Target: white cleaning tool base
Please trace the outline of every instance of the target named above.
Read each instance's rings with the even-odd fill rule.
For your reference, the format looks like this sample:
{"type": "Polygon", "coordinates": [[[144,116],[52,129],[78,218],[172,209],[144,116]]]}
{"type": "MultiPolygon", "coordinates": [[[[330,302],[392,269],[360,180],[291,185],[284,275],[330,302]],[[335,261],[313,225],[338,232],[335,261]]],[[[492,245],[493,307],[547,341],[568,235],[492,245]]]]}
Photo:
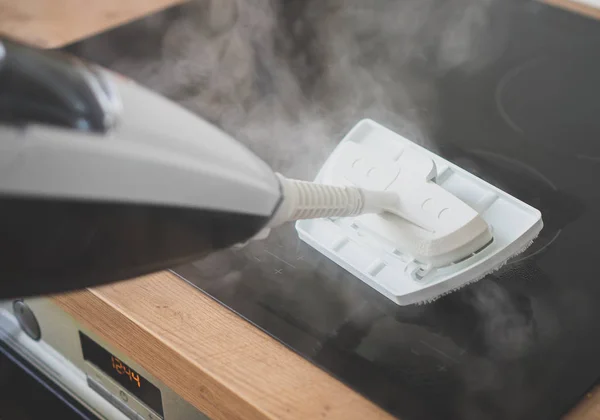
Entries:
{"type": "Polygon", "coordinates": [[[295,224],[301,239],[399,305],[428,302],[464,285],[479,279],[528,246],[543,227],[541,212],[386,128],[370,120],[363,120],[354,127],[333,152],[315,179],[316,183],[344,186],[352,186],[377,191],[393,191],[399,194],[399,205],[391,209],[394,213],[368,214],[352,217],[300,220],[295,224]]]}

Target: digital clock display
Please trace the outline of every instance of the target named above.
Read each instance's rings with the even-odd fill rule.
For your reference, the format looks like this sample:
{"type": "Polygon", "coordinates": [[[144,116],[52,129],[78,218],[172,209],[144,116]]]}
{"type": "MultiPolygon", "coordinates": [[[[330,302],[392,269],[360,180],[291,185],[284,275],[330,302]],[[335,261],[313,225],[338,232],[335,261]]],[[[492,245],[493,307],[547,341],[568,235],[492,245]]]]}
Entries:
{"type": "Polygon", "coordinates": [[[164,417],[163,411],[161,394],[160,390],[141,375],[126,364],[117,357],[106,350],[90,338],[81,332],[79,332],[83,356],[85,360],[91,363],[106,374],[133,395],[148,406],[157,413],[164,417]]]}

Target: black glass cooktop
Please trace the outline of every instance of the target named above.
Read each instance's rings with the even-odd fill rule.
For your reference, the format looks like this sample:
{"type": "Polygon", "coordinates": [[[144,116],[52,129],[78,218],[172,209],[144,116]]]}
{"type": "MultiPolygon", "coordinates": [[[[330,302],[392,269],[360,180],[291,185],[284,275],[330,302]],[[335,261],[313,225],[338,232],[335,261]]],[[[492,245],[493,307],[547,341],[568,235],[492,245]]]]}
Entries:
{"type": "Polygon", "coordinates": [[[202,6],[197,14],[175,9],[73,46],[69,49],[132,77],[222,126],[287,175],[313,177],[336,141],[329,136],[313,139],[314,125],[297,129],[304,137],[280,130],[281,140],[266,122],[281,117],[280,109],[297,110],[299,104],[317,104],[324,122],[347,127],[362,117],[371,117],[411,138],[425,143],[438,153],[541,210],[546,227],[531,247],[497,272],[476,283],[425,306],[399,307],[298,239],[292,225],[273,231],[268,239],[235,251],[224,251],[196,263],[174,269],[180,276],[394,415],[403,419],[558,419],[594,385],[600,373],[600,286],[598,265],[600,249],[600,23],[543,5],[535,0],[419,0],[364,2],[363,6],[329,0],[281,1],[276,34],[263,33],[254,13],[255,2],[239,2],[238,25],[207,32],[199,26],[206,20],[202,6]],[[276,59],[287,58],[290,71],[283,76],[299,79],[300,96],[291,100],[276,59]],[[364,72],[344,67],[325,83],[328,64],[343,65],[349,59],[364,72]],[[326,42],[340,50],[336,60],[323,60],[326,42]],[[426,123],[421,137],[410,134],[410,122],[426,123]],[[269,50],[264,40],[270,37],[285,41],[269,50]],[[340,96],[339,85],[363,96],[340,96]],[[355,105],[358,111],[341,118],[339,111],[355,105]],[[247,23],[253,30],[236,38],[236,32],[247,23]],[[246,130],[239,122],[248,106],[246,130]]]}
{"type": "Polygon", "coordinates": [[[449,71],[436,75],[433,81],[438,98],[432,138],[438,153],[541,210],[546,227],[530,249],[478,283],[424,306],[398,307],[298,239],[293,226],[276,229],[266,241],[252,243],[242,250],[222,252],[175,270],[180,276],[397,417],[404,419],[545,419],[559,418],[583,396],[600,375],[600,285],[598,267],[600,248],[600,23],[539,5],[521,3],[509,20],[511,27],[501,56],[475,69],[449,71]]]}

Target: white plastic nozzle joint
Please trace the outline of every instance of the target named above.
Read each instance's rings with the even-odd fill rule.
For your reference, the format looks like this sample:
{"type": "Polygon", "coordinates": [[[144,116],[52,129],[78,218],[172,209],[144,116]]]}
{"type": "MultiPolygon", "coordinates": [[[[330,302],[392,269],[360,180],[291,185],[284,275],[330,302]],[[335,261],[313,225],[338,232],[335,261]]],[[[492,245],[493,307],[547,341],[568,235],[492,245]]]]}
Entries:
{"type": "Polygon", "coordinates": [[[318,218],[355,216],[367,213],[378,213],[395,206],[398,200],[398,194],[384,191],[372,191],[350,186],[339,186],[327,185],[304,181],[289,179],[277,173],[282,187],[283,200],[268,227],[275,227],[289,221],[318,218]]]}

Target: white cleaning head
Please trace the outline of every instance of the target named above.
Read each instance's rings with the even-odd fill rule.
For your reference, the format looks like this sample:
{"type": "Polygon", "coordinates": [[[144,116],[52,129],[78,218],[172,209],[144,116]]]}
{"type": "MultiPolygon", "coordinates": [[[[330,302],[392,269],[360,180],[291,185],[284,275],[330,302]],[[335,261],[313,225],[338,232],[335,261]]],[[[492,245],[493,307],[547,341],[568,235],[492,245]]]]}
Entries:
{"type": "Polygon", "coordinates": [[[370,190],[392,192],[398,196],[394,205],[386,207],[387,213],[366,215],[353,221],[353,227],[370,236],[380,237],[392,244],[396,250],[413,258],[424,265],[434,267],[441,267],[462,259],[481,249],[492,240],[492,235],[487,224],[476,211],[435,182],[438,175],[436,164],[433,159],[415,148],[406,147],[395,150],[390,154],[378,148],[371,148],[353,141],[340,144],[335,153],[336,159],[331,158],[331,163],[323,168],[321,182],[338,185],[349,184],[370,190]]]}
{"type": "Polygon", "coordinates": [[[300,220],[296,225],[300,238],[398,304],[403,305],[429,301],[471,282],[496,269],[509,258],[523,249],[537,236],[543,225],[540,212],[526,204],[451,163],[370,120],[363,120],[353,128],[332,154],[319,173],[315,181],[324,184],[359,187],[369,191],[384,191],[397,194],[398,200],[383,213],[365,214],[354,217],[300,220]]]}

